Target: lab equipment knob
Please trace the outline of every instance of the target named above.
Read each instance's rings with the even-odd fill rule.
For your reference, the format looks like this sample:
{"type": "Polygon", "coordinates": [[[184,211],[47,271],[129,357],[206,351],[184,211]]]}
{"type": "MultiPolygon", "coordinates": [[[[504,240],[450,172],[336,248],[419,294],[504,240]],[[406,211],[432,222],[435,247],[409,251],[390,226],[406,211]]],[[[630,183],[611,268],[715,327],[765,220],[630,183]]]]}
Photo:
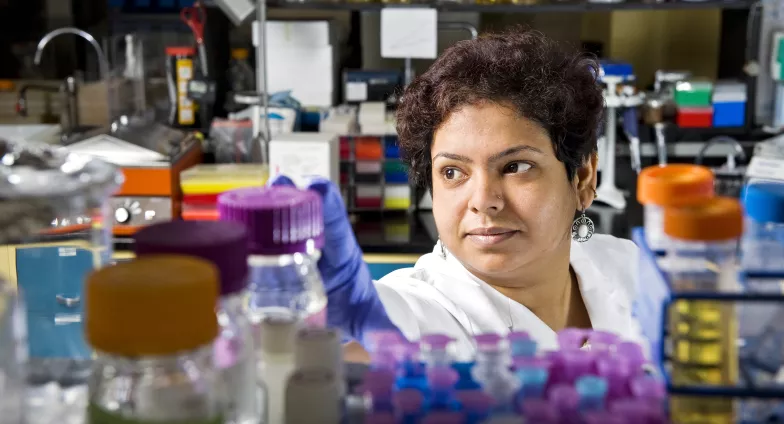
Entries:
{"type": "Polygon", "coordinates": [[[125,224],[129,223],[132,217],[132,213],[129,209],[124,207],[121,207],[116,209],[114,214],[116,222],[120,224],[125,224]]]}

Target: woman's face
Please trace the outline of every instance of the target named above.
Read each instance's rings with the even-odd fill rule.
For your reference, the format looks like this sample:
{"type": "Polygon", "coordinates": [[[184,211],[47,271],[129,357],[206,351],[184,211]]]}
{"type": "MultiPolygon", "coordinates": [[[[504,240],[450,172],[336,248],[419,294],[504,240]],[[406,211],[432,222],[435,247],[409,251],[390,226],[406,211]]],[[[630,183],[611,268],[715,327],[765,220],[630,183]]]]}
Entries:
{"type": "Polygon", "coordinates": [[[592,164],[581,170],[573,181],[568,180],[564,164],[557,159],[549,135],[540,125],[519,115],[511,109],[495,103],[487,102],[472,106],[466,106],[452,113],[435,132],[431,150],[433,189],[433,210],[441,241],[475,276],[509,278],[527,270],[531,264],[546,265],[556,255],[568,255],[571,226],[576,211],[590,204],[595,171],[592,164]]]}

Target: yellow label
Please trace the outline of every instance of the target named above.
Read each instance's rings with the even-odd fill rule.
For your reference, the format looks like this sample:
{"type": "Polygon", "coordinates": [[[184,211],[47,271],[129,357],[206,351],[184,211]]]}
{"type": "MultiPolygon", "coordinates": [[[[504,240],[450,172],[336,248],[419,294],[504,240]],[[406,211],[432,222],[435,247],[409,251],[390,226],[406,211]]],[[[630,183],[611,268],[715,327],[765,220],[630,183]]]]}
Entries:
{"type": "Polygon", "coordinates": [[[187,87],[188,83],[193,77],[194,68],[192,59],[182,58],[176,60],[176,72],[177,94],[178,114],[177,121],[179,125],[193,125],[195,122],[195,107],[193,101],[187,97],[187,87]]]}

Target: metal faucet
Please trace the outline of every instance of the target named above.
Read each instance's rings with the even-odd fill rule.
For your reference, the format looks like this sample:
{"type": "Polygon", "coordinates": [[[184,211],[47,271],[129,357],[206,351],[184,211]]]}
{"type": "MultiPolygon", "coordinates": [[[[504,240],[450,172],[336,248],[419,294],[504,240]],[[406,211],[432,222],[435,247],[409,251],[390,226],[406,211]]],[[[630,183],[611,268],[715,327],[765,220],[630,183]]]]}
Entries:
{"type": "Polygon", "coordinates": [[[66,116],[66,123],[63,125],[61,116],[61,141],[64,143],[73,135],[77,132],[80,125],[79,119],[78,102],[78,86],[75,78],[69,75],[59,87],[37,84],[27,84],[22,86],[18,93],[16,105],[16,111],[18,115],[25,117],[28,115],[27,94],[29,90],[58,93],[65,93],[65,103],[63,106],[66,116]]]}
{"type": "MultiPolygon", "coordinates": [[[[65,34],[77,35],[87,41],[95,49],[99,64],[99,79],[102,81],[108,78],[110,73],[109,68],[109,63],[100,45],[94,37],[89,33],[80,29],[71,27],[64,27],[52,31],[46,34],[39,42],[37,46],[34,58],[34,64],[39,67],[40,65],[44,49],[51,40],[58,36],[65,34]]],[[[114,106],[112,101],[111,88],[107,86],[107,99],[111,119],[114,119],[114,106]]],[[[79,122],[70,122],[71,128],[76,128],[79,122]]]]}

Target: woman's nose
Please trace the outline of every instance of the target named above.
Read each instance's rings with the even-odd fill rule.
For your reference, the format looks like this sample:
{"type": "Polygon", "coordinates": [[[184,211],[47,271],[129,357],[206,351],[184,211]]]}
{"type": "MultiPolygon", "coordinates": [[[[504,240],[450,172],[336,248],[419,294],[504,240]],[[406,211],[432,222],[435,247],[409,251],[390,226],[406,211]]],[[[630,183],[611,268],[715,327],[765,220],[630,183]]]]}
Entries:
{"type": "Polygon", "coordinates": [[[469,208],[475,213],[494,214],[500,212],[503,208],[505,204],[503,192],[502,188],[499,184],[495,184],[490,181],[483,181],[476,185],[469,201],[469,208]]]}

